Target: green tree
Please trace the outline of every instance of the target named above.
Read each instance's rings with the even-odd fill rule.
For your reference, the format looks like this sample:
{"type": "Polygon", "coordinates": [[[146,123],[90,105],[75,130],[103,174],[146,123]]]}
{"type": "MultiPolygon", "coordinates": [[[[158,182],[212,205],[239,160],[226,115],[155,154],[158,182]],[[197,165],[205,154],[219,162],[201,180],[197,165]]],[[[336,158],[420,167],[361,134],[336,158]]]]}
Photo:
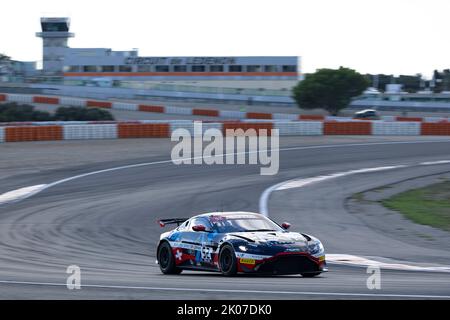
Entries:
{"type": "Polygon", "coordinates": [[[301,109],[313,109],[320,108],[325,110],[333,115],[337,115],[339,111],[347,107],[350,103],[352,98],[361,94],[369,85],[367,79],[362,75],[351,69],[341,67],[338,69],[318,69],[315,73],[306,75],[305,79],[297,84],[293,89],[293,98],[301,109]]]}
{"type": "Polygon", "coordinates": [[[54,116],[55,120],[64,121],[97,121],[114,120],[113,115],[109,111],[96,108],[71,107],[70,107],[59,107],[56,111],[54,116]]]}

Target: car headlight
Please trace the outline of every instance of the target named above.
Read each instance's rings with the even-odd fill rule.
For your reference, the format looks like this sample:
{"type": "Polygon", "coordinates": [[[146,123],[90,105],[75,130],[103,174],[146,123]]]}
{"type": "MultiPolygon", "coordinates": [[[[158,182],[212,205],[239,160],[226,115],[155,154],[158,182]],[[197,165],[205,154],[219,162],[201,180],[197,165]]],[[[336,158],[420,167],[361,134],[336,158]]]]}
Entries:
{"type": "Polygon", "coordinates": [[[246,246],[242,245],[238,247],[239,249],[240,250],[244,252],[246,252],[248,249],[246,246]]]}
{"type": "Polygon", "coordinates": [[[315,255],[319,255],[324,253],[324,248],[321,242],[319,241],[315,242],[314,242],[308,245],[308,247],[310,254],[315,255]]]}

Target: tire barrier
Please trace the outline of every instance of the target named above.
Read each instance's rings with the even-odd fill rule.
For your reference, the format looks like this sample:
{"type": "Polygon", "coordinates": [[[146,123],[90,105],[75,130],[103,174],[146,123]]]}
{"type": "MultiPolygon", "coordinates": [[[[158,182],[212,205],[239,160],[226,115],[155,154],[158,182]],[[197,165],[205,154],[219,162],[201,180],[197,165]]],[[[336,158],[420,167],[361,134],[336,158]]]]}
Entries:
{"type": "Polygon", "coordinates": [[[373,127],[372,134],[375,135],[392,135],[411,136],[415,136],[420,135],[421,131],[421,122],[382,122],[376,121],[372,123],[373,127]]]}
{"type": "Polygon", "coordinates": [[[422,123],[421,130],[420,134],[423,135],[450,135],[450,123],[422,123]]]}
{"type": "Polygon", "coordinates": [[[124,124],[120,123],[117,125],[118,129],[118,138],[166,138],[170,137],[170,129],[168,123],[164,124],[124,124]]]}
{"type": "Polygon", "coordinates": [[[273,118],[272,114],[268,113],[263,113],[251,112],[247,112],[246,114],[246,118],[249,119],[271,119],[273,118]]]}
{"type": "Polygon", "coordinates": [[[169,106],[165,107],[165,113],[171,114],[186,115],[192,115],[192,109],[188,108],[176,107],[172,106],[169,106]]]}
{"type": "Polygon", "coordinates": [[[117,102],[113,102],[112,105],[112,109],[119,110],[134,111],[138,111],[138,107],[136,104],[128,103],[117,102]]]}
{"type": "Polygon", "coordinates": [[[32,100],[34,102],[32,103],[49,104],[54,104],[56,105],[60,103],[60,99],[59,98],[51,97],[38,96],[34,96],[32,100]]]}
{"type": "Polygon", "coordinates": [[[63,127],[63,134],[64,140],[73,140],[96,139],[117,139],[118,137],[116,124],[99,124],[95,125],[68,125],[63,127]]]}
{"type": "Polygon", "coordinates": [[[280,136],[297,136],[295,135],[304,136],[314,136],[323,134],[323,122],[315,121],[306,121],[304,122],[277,122],[274,124],[274,128],[279,130],[280,136]]]}
{"type": "Polygon", "coordinates": [[[227,136],[227,131],[228,129],[235,130],[241,129],[245,131],[249,129],[254,129],[257,135],[259,135],[266,131],[267,135],[271,135],[271,132],[273,128],[273,123],[263,122],[254,123],[232,122],[230,123],[226,122],[228,123],[223,123],[223,128],[222,126],[223,134],[227,136]],[[261,130],[266,130],[262,132],[261,131],[261,130]]]}
{"type": "Polygon", "coordinates": [[[328,122],[324,122],[324,126],[323,133],[325,135],[372,135],[372,123],[370,122],[330,122],[326,121],[328,122]]]}
{"type": "MultiPolygon", "coordinates": [[[[64,122],[60,121],[36,123],[36,122],[0,124],[0,143],[5,142],[36,141],[67,140],[112,139],[129,138],[168,138],[177,129],[183,128],[189,131],[192,136],[200,134],[194,131],[194,121],[186,120],[146,120],[144,121],[112,122],[90,122],[74,121],[64,122]]],[[[235,121],[223,122],[202,122],[202,135],[210,128],[217,129],[226,134],[227,129],[235,130],[240,129],[245,130],[254,129],[258,135],[263,134],[262,129],[266,130],[267,134],[272,135],[272,129],[278,129],[280,136],[307,136],[330,135],[368,135],[413,136],[425,135],[450,136],[450,122],[442,122],[392,122],[372,121],[350,122],[312,121],[282,121],[270,122],[266,121],[252,122],[239,122],[235,121]]]]}
{"type": "Polygon", "coordinates": [[[216,123],[202,122],[202,133],[194,132],[194,122],[190,121],[171,121],[170,124],[170,133],[172,134],[175,130],[180,129],[184,129],[188,131],[192,137],[197,137],[203,134],[209,129],[217,129],[222,132],[222,123],[216,123]]]}
{"type": "Polygon", "coordinates": [[[325,116],[321,115],[299,115],[298,118],[298,120],[308,120],[321,121],[325,120],[325,116]]]}
{"type": "Polygon", "coordinates": [[[103,101],[87,100],[86,102],[86,106],[89,107],[106,108],[112,108],[112,102],[103,101]]]}
{"type": "Polygon", "coordinates": [[[276,120],[298,120],[298,116],[295,114],[288,114],[278,113],[274,113],[273,115],[273,119],[276,120]]]}
{"type": "Polygon", "coordinates": [[[86,107],[86,100],[82,99],[66,97],[61,97],[60,100],[60,104],[63,106],[69,106],[82,107],[86,107]]]}
{"type": "Polygon", "coordinates": [[[42,141],[63,140],[63,126],[26,126],[22,127],[4,127],[5,132],[4,137],[5,142],[11,142],[34,141],[42,141]]]}
{"type": "Polygon", "coordinates": [[[202,116],[219,117],[219,112],[218,110],[204,109],[192,109],[192,115],[202,116]]]}
{"type": "Polygon", "coordinates": [[[33,96],[29,95],[10,94],[7,94],[6,97],[6,101],[10,102],[14,102],[28,104],[33,103],[33,96]]]}
{"type": "Polygon", "coordinates": [[[396,119],[396,121],[400,121],[413,122],[422,122],[423,120],[423,118],[419,117],[409,117],[397,116],[396,119]]]}
{"type": "Polygon", "coordinates": [[[245,119],[247,115],[246,114],[245,112],[239,111],[238,111],[220,110],[220,116],[225,118],[240,119],[245,119]]]}
{"type": "Polygon", "coordinates": [[[165,113],[165,108],[162,106],[144,105],[139,105],[138,108],[139,111],[146,112],[161,113],[165,113]]]}

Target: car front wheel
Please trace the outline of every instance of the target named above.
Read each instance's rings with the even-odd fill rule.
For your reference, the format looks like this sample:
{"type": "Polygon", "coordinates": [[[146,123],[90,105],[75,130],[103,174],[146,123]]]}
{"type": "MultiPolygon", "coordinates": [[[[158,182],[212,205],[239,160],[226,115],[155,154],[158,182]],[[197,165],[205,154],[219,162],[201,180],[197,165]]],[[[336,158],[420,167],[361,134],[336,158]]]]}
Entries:
{"type": "Polygon", "coordinates": [[[237,274],[237,263],[234,249],[231,245],[225,244],[221,249],[219,255],[219,263],[220,269],[223,275],[228,276],[232,276],[237,274]]]}

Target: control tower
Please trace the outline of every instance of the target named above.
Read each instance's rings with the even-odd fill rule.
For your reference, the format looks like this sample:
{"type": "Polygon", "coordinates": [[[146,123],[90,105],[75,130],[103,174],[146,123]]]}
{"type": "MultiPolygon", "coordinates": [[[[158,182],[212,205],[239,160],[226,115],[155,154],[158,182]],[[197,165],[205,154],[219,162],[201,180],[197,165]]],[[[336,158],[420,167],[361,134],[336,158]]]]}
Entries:
{"type": "Polygon", "coordinates": [[[61,76],[63,72],[64,60],[65,52],[68,47],[68,39],[75,36],[74,34],[69,32],[70,23],[70,19],[64,17],[60,18],[54,17],[52,18],[41,18],[41,32],[36,33],[36,36],[43,39],[43,74],[51,76],[61,76]]]}

